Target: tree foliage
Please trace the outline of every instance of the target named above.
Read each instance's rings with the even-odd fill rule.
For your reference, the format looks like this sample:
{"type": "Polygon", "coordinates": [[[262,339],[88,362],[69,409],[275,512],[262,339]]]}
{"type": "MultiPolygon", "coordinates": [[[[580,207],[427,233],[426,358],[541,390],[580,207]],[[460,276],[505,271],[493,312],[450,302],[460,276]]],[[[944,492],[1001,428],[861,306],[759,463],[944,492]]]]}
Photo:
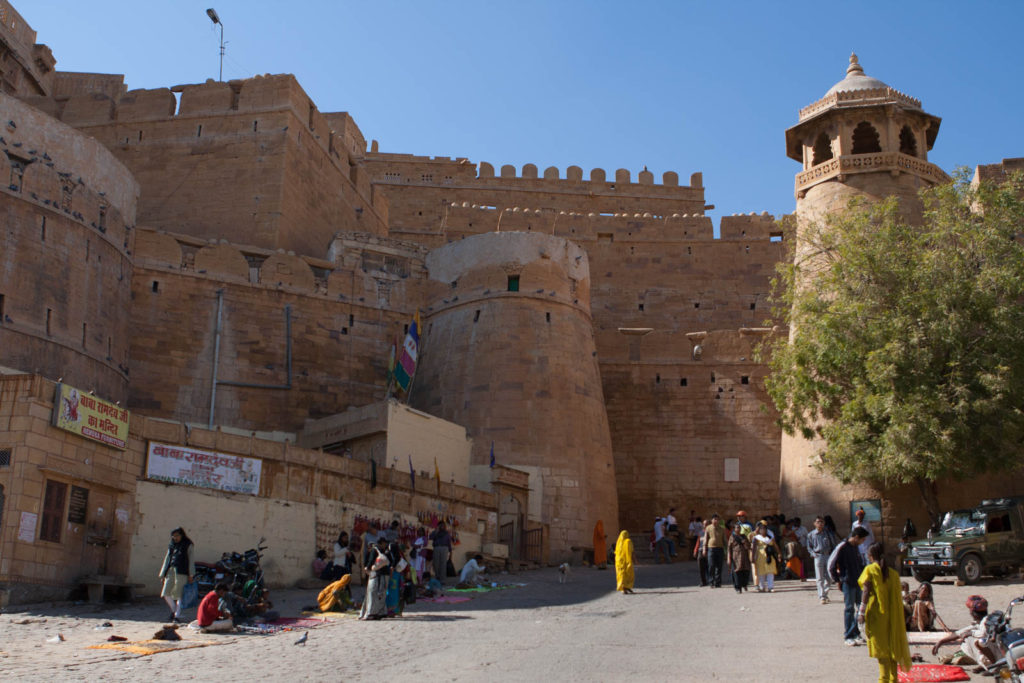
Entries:
{"type": "Polygon", "coordinates": [[[1002,184],[972,187],[963,171],[954,182],[922,193],[925,209],[923,225],[909,225],[901,219],[895,198],[877,204],[853,203],[847,211],[814,225],[800,225],[795,259],[781,267],[776,281],[775,312],[791,329],[790,339],[770,339],[760,351],[771,367],[766,387],[780,414],[782,428],[825,441],[820,466],[843,482],[864,481],[885,487],[911,482],[921,486],[944,477],[960,478],[1019,467],[1024,461],[1024,227],[1024,179],[1019,175],[1002,184]]]}

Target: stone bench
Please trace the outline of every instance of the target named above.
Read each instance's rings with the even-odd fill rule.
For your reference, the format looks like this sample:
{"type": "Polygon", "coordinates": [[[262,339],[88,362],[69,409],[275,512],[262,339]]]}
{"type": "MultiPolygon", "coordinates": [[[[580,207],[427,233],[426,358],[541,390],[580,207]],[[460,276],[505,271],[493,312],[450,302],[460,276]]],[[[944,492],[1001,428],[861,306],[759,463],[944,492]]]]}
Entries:
{"type": "Polygon", "coordinates": [[[128,600],[134,602],[136,589],[143,588],[144,584],[129,582],[123,577],[104,575],[87,575],[78,580],[79,585],[85,586],[89,604],[99,604],[103,602],[105,592],[108,587],[114,589],[119,593],[125,593],[128,600]]]}

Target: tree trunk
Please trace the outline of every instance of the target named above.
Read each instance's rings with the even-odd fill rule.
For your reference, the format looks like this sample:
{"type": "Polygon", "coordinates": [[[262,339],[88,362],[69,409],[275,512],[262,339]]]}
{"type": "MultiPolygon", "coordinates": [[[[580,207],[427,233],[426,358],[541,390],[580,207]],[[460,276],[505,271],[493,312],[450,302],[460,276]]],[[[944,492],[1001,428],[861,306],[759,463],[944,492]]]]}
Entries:
{"type": "Polygon", "coordinates": [[[918,486],[920,494],[929,518],[930,527],[937,530],[940,525],[942,512],[938,500],[937,484],[933,481],[919,478],[915,480],[918,486]]]}

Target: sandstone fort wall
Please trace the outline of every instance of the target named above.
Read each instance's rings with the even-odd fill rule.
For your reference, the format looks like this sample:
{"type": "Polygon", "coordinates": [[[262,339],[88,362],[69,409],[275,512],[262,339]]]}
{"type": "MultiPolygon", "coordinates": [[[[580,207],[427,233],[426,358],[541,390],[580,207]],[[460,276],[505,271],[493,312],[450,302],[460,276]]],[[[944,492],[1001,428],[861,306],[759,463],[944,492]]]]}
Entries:
{"type": "Polygon", "coordinates": [[[307,419],[325,416],[383,399],[390,343],[401,336],[415,310],[418,295],[414,283],[423,279],[422,253],[412,246],[369,236],[338,236],[332,248],[333,262],[274,251],[237,247],[144,230],[139,232],[131,312],[133,376],[130,406],[143,414],[205,424],[210,414],[219,294],[222,299],[218,381],[280,386],[287,384],[288,344],[286,315],[291,321],[292,387],[274,389],[218,385],[213,421],[249,429],[297,431],[307,419]]]}
{"type": "Polygon", "coordinates": [[[121,313],[129,307],[131,271],[130,251],[137,187],[129,172],[101,145],[17,100],[0,94],[0,116],[5,121],[0,138],[0,210],[5,230],[0,262],[0,364],[33,370],[53,379],[60,377],[111,400],[126,400],[128,382],[128,325],[121,313]]]}
{"type": "Polygon", "coordinates": [[[465,426],[474,443],[471,464],[487,466],[492,442],[498,464],[530,470],[541,479],[541,522],[550,524],[551,561],[568,559],[571,546],[590,546],[594,523],[601,518],[614,526],[617,517],[614,464],[589,311],[589,277],[585,252],[576,245],[556,237],[525,233],[494,233],[465,239],[431,252],[426,259],[430,277],[423,351],[411,398],[412,406],[465,426]]]}
{"type": "Polygon", "coordinates": [[[368,178],[352,151],[352,140],[362,138],[347,115],[334,115],[333,119],[347,124],[341,137],[331,130],[327,117],[320,113],[291,75],[259,77],[230,83],[216,82],[151,90],[132,90],[117,99],[101,91],[58,98],[32,98],[30,103],[101,141],[133,171],[143,190],[138,217],[141,224],[204,238],[212,236],[266,248],[283,248],[322,257],[333,234],[340,229],[386,234],[387,209],[381,198],[374,199],[368,178]]]}

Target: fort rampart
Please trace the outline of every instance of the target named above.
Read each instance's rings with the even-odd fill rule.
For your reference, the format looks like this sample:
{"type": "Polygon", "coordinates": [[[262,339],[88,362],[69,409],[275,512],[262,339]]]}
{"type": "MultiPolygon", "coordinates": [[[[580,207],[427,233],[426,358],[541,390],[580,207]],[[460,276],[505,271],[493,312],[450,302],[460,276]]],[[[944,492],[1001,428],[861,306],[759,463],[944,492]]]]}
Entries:
{"type": "Polygon", "coordinates": [[[60,377],[112,400],[126,400],[128,384],[128,322],[121,313],[129,307],[132,266],[130,256],[138,186],[126,168],[99,143],[11,97],[0,95],[0,164],[0,210],[4,217],[4,243],[0,255],[0,364],[37,371],[53,378],[60,377]]]}

